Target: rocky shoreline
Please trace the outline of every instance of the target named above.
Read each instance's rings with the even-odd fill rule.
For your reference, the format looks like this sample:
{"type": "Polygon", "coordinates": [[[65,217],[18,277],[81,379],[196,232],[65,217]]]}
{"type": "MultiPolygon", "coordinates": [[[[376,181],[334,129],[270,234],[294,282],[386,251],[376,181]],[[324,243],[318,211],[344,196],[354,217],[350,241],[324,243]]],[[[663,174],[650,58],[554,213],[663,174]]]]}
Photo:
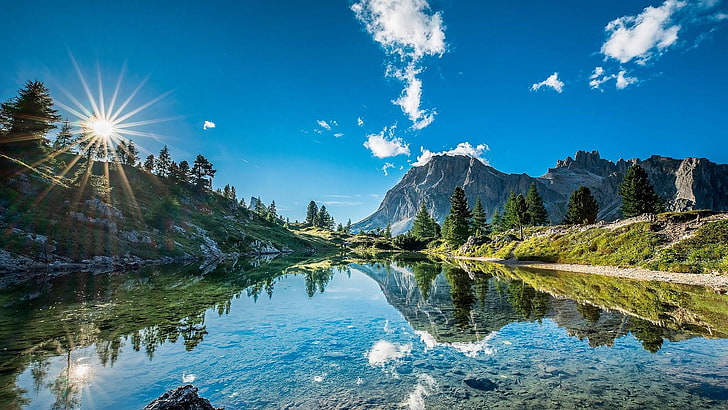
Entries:
{"type": "Polygon", "coordinates": [[[200,256],[186,254],[179,257],[172,257],[166,256],[155,259],[143,259],[136,255],[94,256],[93,258],[76,261],[66,258],[56,258],[51,262],[38,261],[25,256],[15,255],[0,248],[0,289],[18,283],[42,276],[49,277],[54,277],[76,272],[89,272],[98,273],[123,272],[137,270],[144,267],[173,264],[189,264],[195,262],[201,262],[201,271],[205,272],[211,270],[224,261],[237,259],[243,257],[275,256],[289,254],[294,252],[288,248],[278,249],[268,244],[259,244],[254,251],[242,254],[236,252],[230,253],[224,253],[215,248],[216,252],[206,252],[200,256]]]}
{"type": "Polygon", "coordinates": [[[513,259],[506,259],[479,257],[466,257],[458,256],[453,259],[485,261],[512,267],[522,267],[549,270],[575,272],[649,281],[658,281],[697,286],[701,286],[711,288],[720,294],[728,294],[728,276],[713,274],[697,274],[657,271],[640,268],[623,268],[612,266],[588,265],[554,263],[535,261],[521,261],[513,259]]]}

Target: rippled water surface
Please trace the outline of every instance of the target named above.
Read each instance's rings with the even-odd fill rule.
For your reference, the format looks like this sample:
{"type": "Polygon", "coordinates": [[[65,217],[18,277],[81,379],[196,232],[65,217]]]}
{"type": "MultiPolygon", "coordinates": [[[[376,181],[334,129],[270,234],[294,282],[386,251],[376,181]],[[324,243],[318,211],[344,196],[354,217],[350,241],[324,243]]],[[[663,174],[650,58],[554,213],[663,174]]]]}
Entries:
{"type": "Polygon", "coordinates": [[[140,408],[167,390],[189,382],[199,387],[201,395],[226,408],[577,408],[581,407],[640,408],[728,408],[728,321],[728,298],[702,288],[564,273],[512,270],[490,265],[441,264],[425,260],[364,262],[275,260],[267,263],[248,261],[202,274],[196,267],[167,267],[122,274],[79,274],[20,285],[0,293],[0,408],[140,408]]]}

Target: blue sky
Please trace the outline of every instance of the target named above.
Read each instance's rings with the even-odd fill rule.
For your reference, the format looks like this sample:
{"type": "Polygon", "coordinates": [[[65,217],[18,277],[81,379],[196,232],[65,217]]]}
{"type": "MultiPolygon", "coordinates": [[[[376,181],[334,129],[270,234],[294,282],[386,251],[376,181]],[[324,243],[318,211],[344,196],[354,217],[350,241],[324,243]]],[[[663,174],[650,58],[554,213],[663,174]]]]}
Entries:
{"type": "Polygon", "coordinates": [[[453,150],[482,158],[500,171],[542,175],[559,160],[580,150],[599,150],[605,159],[642,158],[655,154],[678,158],[697,156],[728,164],[728,5],[722,0],[683,1],[539,1],[505,2],[442,0],[325,0],[313,1],[243,1],[5,2],[0,33],[6,40],[0,46],[0,100],[14,96],[25,81],[38,78],[46,83],[55,99],[73,108],[72,97],[88,105],[72,56],[96,97],[100,77],[107,102],[123,70],[118,101],[133,95],[127,112],[169,92],[165,97],[131,117],[128,121],[165,120],[132,128],[155,137],[133,136],[135,143],[155,154],[167,143],[175,160],[191,160],[202,152],[218,169],[214,186],[235,185],[239,196],[259,196],[266,204],[275,199],[278,209],[292,220],[303,218],[310,199],[326,205],[338,222],[358,221],[374,211],[385,194],[413,164],[424,162],[429,154],[453,150]]]}

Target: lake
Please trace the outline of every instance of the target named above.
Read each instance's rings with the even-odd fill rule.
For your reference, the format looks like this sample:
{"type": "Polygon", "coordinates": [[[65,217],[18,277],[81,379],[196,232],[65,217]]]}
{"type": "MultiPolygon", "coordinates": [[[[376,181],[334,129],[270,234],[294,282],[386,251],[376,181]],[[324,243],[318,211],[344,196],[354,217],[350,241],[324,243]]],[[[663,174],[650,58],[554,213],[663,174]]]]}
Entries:
{"type": "Polygon", "coordinates": [[[166,391],[189,382],[214,404],[228,409],[249,408],[409,408],[413,409],[526,408],[728,408],[728,297],[703,288],[663,283],[634,281],[574,273],[515,269],[483,263],[444,263],[423,259],[363,260],[302,260],[278,258],[271,260],[246,260],[223,266],[164,266],[123,273],[80,273],[17,285],[0,291],[0,408],[38,408],[139,409],[166,391]]]}

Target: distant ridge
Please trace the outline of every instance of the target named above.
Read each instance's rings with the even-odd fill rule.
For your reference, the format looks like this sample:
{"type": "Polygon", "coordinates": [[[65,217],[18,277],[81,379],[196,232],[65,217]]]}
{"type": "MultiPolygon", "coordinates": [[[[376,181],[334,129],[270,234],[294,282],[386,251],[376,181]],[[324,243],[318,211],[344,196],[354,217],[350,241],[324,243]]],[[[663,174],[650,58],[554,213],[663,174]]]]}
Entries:
{"type": "Polygon", "coordinates": [[[696,209],[728,210],[728,165],[714,163],[704,158],[676,159],[654,155],[644,160],[637,159],[612,161],[602,159],[598,151],[578,151],[575,156],[557,161],[556,166],[540,177],[532,177],[525,174],[506,174],[471,157],[438,155],[422,166],[412,167],[395,186],[388,191],[376,212],[352,226],[354,232],[379,228],[391,222],[393,233],[402,233],[410,228],[420,202],[424,200],[436,220],[441,223],[449,210],[449,199],[456,185],[464,187],[469,204],[473,205],[476,197],[480,197],[486,212],[489,217],[497,207],[502,207],[510,191],[525,194],[531,183],[535,182],[548,210],[550,221],[560,223],[564,215],[569,196],[574,189],[581,185],[589,187],[600,206],[598,218],[610,221],[621,217],[618,188],[628,167],[634,163],[641,165],[647,172],[659,195],[665,200],[669,210],[680,211],[696,209]]]}

